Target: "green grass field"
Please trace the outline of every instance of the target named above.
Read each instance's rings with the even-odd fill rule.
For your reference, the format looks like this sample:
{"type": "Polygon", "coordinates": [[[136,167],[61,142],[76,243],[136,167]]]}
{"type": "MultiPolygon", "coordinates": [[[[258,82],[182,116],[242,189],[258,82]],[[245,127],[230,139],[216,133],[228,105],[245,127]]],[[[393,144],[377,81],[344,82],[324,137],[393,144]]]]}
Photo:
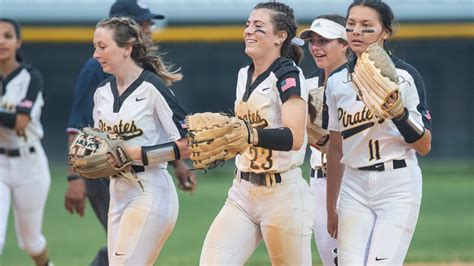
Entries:
{"type": "MultiPolygon", "coordinates": [[[[420,216],[414,238],[406,260],[411,263],[423,262],[432,263],[474,262],[474,168],[469,162],[461,163],[453,163],[434,161],[423,161],[422,166],[424,177],[423,200],[420,216]]],[[[198,265],[201,246],[211,222],[222,206],[230,186],[233,170],[231,163],[227,163],[225,167],[214,170],[206,174],[198,173],[198,190],[194,196],[180,192],[180,211],[178,221],[174,231],[165,245],[156,265],[198,265]]],[[[43,230],[48,242],[51,257],[56,266],[69,265],[88,265],[95,255],[99,247],[106,244],[105,234],[88,205],[86,217],[81,219],[66,212],[63,207],[64,192],[66,188],[65,166],[58,166],[53,169],[53,180],[46,209],[43,230]]],[[[10,215],[6,244],[0,262],[1,266],[33,265],[32,260],[17,247],[12,215],[10,215]]],[[[246,265],[270,265],[264,245],[262,243],[246,265]]],[[[313,260],[315,265],[320,263],[313,241],[313,260]]],[[[305,166],[305,175],[308,172],[305,166]]]]}

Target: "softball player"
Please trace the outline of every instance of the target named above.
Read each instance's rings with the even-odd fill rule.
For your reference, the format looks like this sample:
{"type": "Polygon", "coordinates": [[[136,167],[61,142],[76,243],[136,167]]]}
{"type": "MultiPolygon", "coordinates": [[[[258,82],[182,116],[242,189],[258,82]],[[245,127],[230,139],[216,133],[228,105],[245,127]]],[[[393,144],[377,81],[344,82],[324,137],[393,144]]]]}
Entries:
{"type": "Polygon", "coordinates": [[[33,67],[24,63],[19,52],[21,41],[20,27],[17,22],[9,19],[0,18],[0,256],[4,247],[10,204],[12,202],[15,221],[15,226],[19,247],[32,257],[36,265],[47,266],[49,261],[46,240],[41,232],[44,210],[51,180],[47,158],[40,141],[43,136],[43,129],[40,122],[41,110],[44,104],[43,93],[43,81],[41,73],[33,67]]]}
{"type": "MultiPolygon", "coordinates": [[[[168,70],[158,56],[150,55],[150,49],[144,41],[139,25],[130,18],[113,18],[100,21],[94,34],[95,58],[101,65],[104,71],[113,75],[102,83],[95,92],[93,113],[94,127],[119,134],[126,140],[130,147],[130,154],[135,161],[134,169],[141,182],[141,186],[121,178],[110,179],[110,205],[108,217],[108,242],[109,264],[114,265],[150,265],[155,262],[164,243],[174,228],[178,212],[178,200],[175,186],[166,168],[166,161],[174,161],[180,158],[176,141],[181,138],[178,128],[182,127],[173,120],[173,112],[161,92],[170,91],[166,86],[181,79],[181,75],[168,70]]],[[[182,158],[188,157],[189,153],[180,152],[182,158]]]]}
{"type": "MultiPolygon", "coordinates": [[[[82,68],[75,86],[73,107],[69,118],[67,131],[70,143],[80,129],[85,126],[92,126],[94,122],[92,121],[93,96],[98,85],[107,78],[110,74],[104,73],[99,63],[92,56],[82,68]]],[[[68,177],[68,186],[65,196],[64,206],[71,213],[77,212],[82,217],[84,213],[86,192],[87,189],[87,197],[97,217],[105,229],[107,228],[107,215],[109,207],[110,194],[109,193],[109,179],[104,178],[100,179],[83,179],[73,172],[71,167],[68,177]]],[[[164,19],[163,15],[155,14],[143,5],[143,1],[138,4],[136,0],[119,0],[112,5],[110,11],[110,17],[119,15],[134,18],[140,26],[143,32],[151,40],[153,20],[158,19],[164,19]]],[[[192,191],[195,187],[195,174],[189,170],[185,163],[179,160],[171,163],[175,169],[175,174],[179,182],[179,188],[186,191],[192,191]],[[187,182],[189,177],[192,182],[187,182]]],[[[177,102],[176,98],[168,88],[164,88],[161,92],[172,109],[173,113],[173,119],[176,121],[184,120],[186,112],[177,102]]],[[[92,264],[95,265],[108,265],[106,248],[102,248],[97,255],[92,264]]],[[[180,129],[181,137],[186,133],[184,129],[180,129]]]]}
{"type": "MultiPolygon", "coordinates": [[[[337,15],[322,15],[313,21],[310,28],[305,30],[300,33],[300,38],[304,39],[309,41],[308,48],[310,53],[319,69],[306,80],[308,88],[317,88],[325,85],[328,77],[344,69],[347,61],[346,55],[348,47],[347,39],[345,29],[345,18],[337,15]]],[[[325,163],[323,165],[321,152],[314,147],[310,147],[311,151],[310,165],[311,163],[310,179],[311,190],[315,199],[315,203],[314,209],[315,215],[314,234],[317,247],[323,265],[334,265],[335,263],[333,252],[336,248],[336,240],[327,233],[326,191],[326,178],[325,163]]],[[[323,126],[327,128],[327,112],[323,116],[323,126]]]]}
{"type": "MultiPolygon", "coordinates": [[[[313,212],[312,197],[307,183],[303,178],[299,166],[303,163],[306,143],[305,129],[307,92],[302,71],[287,57],[295,36],[296,26],[292,9],[283,3],[275,2],[259,3],[249,16],[244,33],[245,51],[253,62],[239,71],[236,92],[235,113],[240,118],[249,120],[254,128],[254,136],[253,145],[244,153],[236,158],[236,175],[224,206],[211,225],[203,245],[200,262],[201,265],[243,265],[263,239],[273,265],[311,265],[311,240],[313,221],[313,212]]],[[[298,58],[291,58],[297,63],[298,58]]]]}
{"type": "MultiPolygon", "coordinates": [[[[395,56],[391,56],[401,81],[400,88],[402,100],[405,106],[405,112],[401,117],[390,120],[383,120],[374,125],[372,114],[358,98],[354,89],[348,79],[357,58],[350,62],[347,68],[333,75],[328,79],[326,93],[329,117],[330,142],[328,156],[328,232],[337,238],[339,264],[344,265],[402,265],[416,226],[422,195],[422,174],[417,162],[416,152],[425,156],[431,149],[430,116],[426,105],[424,84],[421,76],[415,68],[395,56]],[[336,201],[339,195],[339,205],[336,211],[336,201]]],[[[392,33],[393,13],[387,4],[378,0],[356,0],[349,7],[347,16],[346,29],[350,47],[358,58],[370,44],[377,43],[382,46],[392,33]]]]}

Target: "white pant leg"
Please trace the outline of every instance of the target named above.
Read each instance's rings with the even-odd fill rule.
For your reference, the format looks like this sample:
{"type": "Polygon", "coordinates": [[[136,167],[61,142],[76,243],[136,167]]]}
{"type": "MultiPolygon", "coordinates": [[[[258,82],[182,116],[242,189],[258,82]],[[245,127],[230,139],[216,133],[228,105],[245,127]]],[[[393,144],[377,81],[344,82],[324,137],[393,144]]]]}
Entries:
{"type": "Polygon", "coordinates": [[[230,198],[228,198],[222,209],[214,220],[206,236],[203,246],[200,259],[200,265],[206,266],[221,265],[244,265],[245,263],[257,247],[262,238],[260,228],[239,205],[230,198]]]}
{"type": "Polygon", "coordinates": [[[373,232],[367,265],[403,265],[404,260],[410,244],[416,225],[419,213],[422,194],[422,180],[421,171],[417,165],[413,165],[408,167],[384,172],[383,179],[381,179],[380,190],[373,199],[373,208],[377,217],[373,232]]]}
{"type": "MultiPolygon", "coordinates": [[[[3,179],[1,179],[1,175],[2,177],[5,170],[0,167],[0,256],[2,255],[4,246],[5,245],[6,233],[9,212],[11,200],[11,196],[10,191],[6,184],[5,184],[3,179]]],[[[1,161],[4,158],[0,158],[1,161]]]]}
{"type": "Polygon", "coordinates": [[[15,226],[19,247],[32,257],[41,254],[46,247],[46,240],[41,231],[45,206],[50,186],[51,179],[47,157],[42,147],[37,143],[34,153],[27,154],[21,157],[10,157],[10,174],[13,178],[12,187],[12,199],[15,222],[15,226]]]}
{"type": "Polygon", "coordinates": [[[109,229],[108,239],[109,261],[110,265],[152,265],[156,260],[165,242],[171,233],[175,225],[178,213],[178,202],[177,193],[171,177],[166,170],[153,171],[147,172],[140,175],[145,192],[141,191],[140,187],[133,183],[124,179],[113,179],[111,183],[111,198],[109,216],[109,229]]]}
{"type": "Polygon", "coordinates": [[[283,183],[274,187],[258,187],[256,195],[256,203],[259,208],[257,212],[261,214],[261,226],[262,234],[273,266],[274,265],[312,265],[311,242],[313,231],[314,217],[313,208],[313,199],[308,185],[301,175],[301,171],[294,171],[295,169],[291,172],[282,176],[283,183]]]}
{"type": "Polygon", "coordinates": [[[327,221],[326,198],[327,191],[326,190],[327,182],[326,178],[322,178],[310,177],[311,190],[313,194],[315,204],[314,209],[315,216],[314,231],[315,240],[318,252],[322,262],[324,266],[334,265],[334,255],[332,254],[333,250],[337,247],[336,239],[331,237],[327,231],[327,221]]]}
{"type": "Polygon", "coordinates": [[[368,248],[372,233],[373,226],[375,222],[375,215],[368,205],[368,198],[366,194],[369,189],[369,171],[357,173],[346,167],[343,178],[340,193],[338,209],[338,237],[337,241],[338,253],[338,265],[344,266],[347,265],[365,265],[368,252],[368,248]]]}

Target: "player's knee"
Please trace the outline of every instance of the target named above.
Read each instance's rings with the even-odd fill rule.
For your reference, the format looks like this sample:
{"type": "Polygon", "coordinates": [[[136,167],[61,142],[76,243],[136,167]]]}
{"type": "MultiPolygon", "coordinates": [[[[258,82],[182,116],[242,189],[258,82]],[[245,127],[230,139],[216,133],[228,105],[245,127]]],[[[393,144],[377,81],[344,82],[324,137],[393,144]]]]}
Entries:
{"type": "Polygon", "coordinates": [[[36,256],[44,251],[46,247],[46,242],[43,236],[38,239],[36,240],[26,240],[19,242],[19,246],[21,250],[25,251],[28,255],[32,256],[36,256]]]}

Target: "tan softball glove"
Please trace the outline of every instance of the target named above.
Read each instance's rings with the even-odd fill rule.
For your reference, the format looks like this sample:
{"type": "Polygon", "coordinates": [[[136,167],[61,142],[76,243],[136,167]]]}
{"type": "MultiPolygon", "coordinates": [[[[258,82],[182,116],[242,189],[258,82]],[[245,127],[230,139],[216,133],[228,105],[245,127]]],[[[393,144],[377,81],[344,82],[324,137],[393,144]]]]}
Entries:
{"type": "Polygon", "coordinates": [[[382,119],[386,118],[391,119],[400,117],[404,111],[404,105],[401,98],[399,87],[397,83],[398,77],[395,66],[387,53],[383,48],[376,44],[371,44],[363,54],[358,59],[354,71],[351,75],[352,82],[360,98],[372,113],[375,119],[382,119]]]}
{"type": "Polygon", "coordinates": [[[86,178],[93,179],[105,177],[124,177],[131,180],[136,179],[131,168],[132,161],[130,157],[127,153],[127,146],[125,142],[120,136],[102,131],[94,128],[87,127],[82,129],[76,136],[69,148],[69,161],[75,172],[86,178]]]}
{"type": "Polygon", "coordinates": [[[235,117],[231,117],[225,114],[206,112],[186,116],[186,123],[188,131],[188,140],[190,144],[191,154],[190,158],[193,162],[193,166],[197,169],[211,169],[216,167],[221,163],[232,158],[248,149],[253,138],[253,130],[249,122],[235,117]]]}
{"type": "Polygon", "coordinates": [[[329,136],[329,131],[322,128],[323,110],[324,102],[323,104],[324,95],[324,91],[325,87],[323,86],[317,88],[312,88],[308,90],[309,94],[308,107],[308,116],[306,129],[307,129],[308,140],[308,144],[322,152],[327,153],[328,144],[329,136]]]}

